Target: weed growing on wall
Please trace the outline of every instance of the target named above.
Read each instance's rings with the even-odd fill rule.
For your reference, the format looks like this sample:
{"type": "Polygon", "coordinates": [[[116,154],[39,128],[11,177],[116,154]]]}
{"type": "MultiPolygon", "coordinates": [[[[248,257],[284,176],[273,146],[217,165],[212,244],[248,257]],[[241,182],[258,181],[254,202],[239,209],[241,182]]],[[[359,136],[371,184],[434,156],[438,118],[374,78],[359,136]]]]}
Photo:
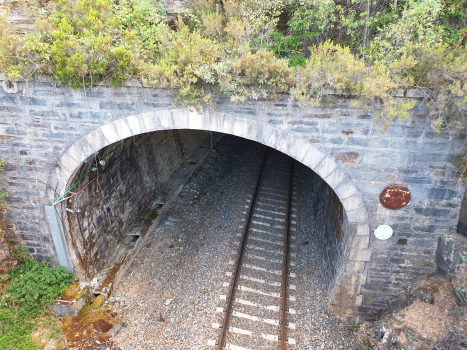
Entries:
{"type": "Polygon", "coordinates": [[[457,173],[456,171],[455,177],[456,177],[460,178],[464,183],[467,179],[467,154],[459,154],[451,163],[456,167],[457,173]]]}
{"type": "Polygon", "coordinates": [[[8,282],[0,299],[0,329],[1,333],[0,342],[0,349],[12,350],[16,349],[29,350],[41,348],[31,340],[31,334],[36,328],[38,324],[46,321],[47,308],[44,308],[47,303],[52,303],[67,287],[74,279],[74,275],[61,266],[51,268],[46,261],[40,262],[36,261],[26,253],[29,249],[22,247],[13,252],[12,257],[20,263],[8,273],[8,282]]]}
{"type": "MultiPolygon", "coordinates": [[[[4,207],[6,204],[6,199],[8,196],[8,192],[0,188],[0,208],[4,207]]],[[[6,164],[6,162],[0,159],[0,181],[1,181],[2,175],[5,170],[6,164]]],[[[1,185],[1,182],[0,183],[1,185]]]]}
{"type": "MultiPolygon", "coordinates": [[[[8,197],[9,193],[2,188],[0,187],[0,209],[4,208],[6,204],[6,198],[8,197]]],[[[2,179],[2,175],[5,170],[6,162],[0,159],[0,185],[1,187],[2,183],[1,181],[2,179]]],[[[2,238],[3,234],[2,230],[1,232],[0,230],[0,239],[2,238]]]]}

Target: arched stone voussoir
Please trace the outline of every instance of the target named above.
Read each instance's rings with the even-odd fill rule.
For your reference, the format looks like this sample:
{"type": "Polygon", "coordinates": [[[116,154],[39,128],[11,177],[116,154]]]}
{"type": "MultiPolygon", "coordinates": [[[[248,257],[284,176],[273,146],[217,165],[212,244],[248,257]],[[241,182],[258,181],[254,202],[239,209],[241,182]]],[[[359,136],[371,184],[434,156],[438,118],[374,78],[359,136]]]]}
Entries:
{"type": "Polygon", "coordinates": [[[292,138],[285,130],[279,129],[278,138],[276,145],[276,149],[281,152],[285,154],[290,155],[290,150],[293,144],[301,144],[302,140],[298,138],[292,138]]]}
{"type": "MultiPolygon", "coordinates": [[[[167,110],[163,111],[156,111],[156,118],[158,119],[160,127],[158,130],[165,130],[177,129],[178,128],[175,124],[173,116],[174,110],[167,110]]],[[[178,108],[175,112],[175,113],[177,117],[184,121],[184,122],[186,126],[187,118],[186,111],[178,110],[178,108]]],[[[153,131],[157,131],[157,130],[153,130],[153,131]]]]}
{"type": "MultiPolygon", "coordinates": [[[[365,204],[361,204],[358,208],[348,211],[346,210],[349,223],[363,223],[368,222],[368,212],[366,207],[365,204]]],[[[345,209],[345,204],[344,207],[345,209]]]]}
{"type": "Polygon", "coordinates": [[[109,144],[107,140],[102,133],[101,130],[97,129],[76,141],[74,145],[81,150],[85,158],[82,160],[85,161],[91,155],[95,153],[109,144]]]}
{"type": "Polygon", "coordinates": [[[279,137],[279,130],[276,129],[267,125],[263,125],[262,127],[262,131],[263,132],[258,135],[258,139],[254,141],[256,141],[263,144],[264,145],[275,149],[277,144],[277,141],[279,137]]]}
{"type": "Polygon", "coordinates": [[[100,130],[102,134],[107,141],[107,145],[114,143],[120,140],[121,140],[117,132],[113,121],[100,127],[98,130],[100,130]]]}
{"type": "Polygon", "coordinates": [[[54,168],[49,175],[49,177],[46,188],[51,190],[46,192],[46,197],[44,198],[44,202],[48,205],[52,204],[56,197],[58,198],[59,191],[61,190],[62,185],[65,181],[60,179],[60,171],[58,168],[54,168]]]}
{"type": "Polygon", "coordinates": [[[263,141],[262,143],[267,146],[272,148],[277,149],[281,139],[282,135],[282,131],[276,128],[266,125],[265,125],[263,131],[264,129],[263,137],[263,141]]]}
{"type": "Polygon", "coordinates": [[[311,169],[314,171],[322,178],[324,179],[338,167],[338,166],[334,159],[330,156],[325,156],[322,160],[314,169],[311,169]]]}
{"type": "Polygon", "coordinates": [[[137,135],[142,134],[148,132],[141,116],[135,115],[133,115],[126,118],[126,121],[133,135],[137,135]]]}
{"type": "Polygon", "coordinates": [[[213,113],[209,113],[209,123],[205,125],[205,130],[208,129],[215,132],[223,132],[223,126],[225,113],[223,112],[211,112],[213,113]]]}
{"type": "Polygon", "coordinates": [[[245,138],[256,141],[256,142],[260,142],[261,137],[263,130],[263,124],[255,120],[251,121],[252,120],[248,120],[247,123],[247,127],[248,129],[245,138]]]}
{"type": "Polygon", "coordinates": [[[66,151],[66,153],[70,155],[77,163],[81,163],[82,162],[87,158],[85,153],[83,151],[77,144],[76,141],[74,144],[69,147],[66,151]]]}
{"type": "Polygon", "coordinates": [[[352,236],[369,236],[370,234],[370,227],[369,222],[365,222],[363,223],[351,223],[349,224],[350,234],[352,236]]]}
{"type": "Polygon", "coordinates": [[[68,150],[64,152],[64,153],[60,158],[57,163],[56,171],[58,171],[62,172],[61,176],[58,178],[67,178],[72,175],[73,172],[76,168],[81,162],[82,161],[78,161],[71,156],[69,151],[68,150]]]}
{"type": "Polygon", "coordinates": [[[343,205],[346,209],[349,212],[357,209],[365,205],[362,197],[361,195],[357,193],[352,196],[346,198],[341,201],[343,205]]]}
{"type": "Polygon", "coordinates": [[[335,192],[342,202],[345,198],[347,198],[360,193],[358,189],[355,185],[351,179],[349,179],[349,180],[343,183],[336,188],[333,188],[335,192]]]}
{"type": "MultiPolygon", "coordinates": [[[[74,172],[65,167],[60,159],[57,163],[59,167],[55,167],[49,179],[48,185],[55,190],[57,194],[62,195],[66,190],[66,186],[73,173],[74,172]]],[[[74,170],[80,163],[75,163],[74,170]]]]}
{"type": "Polygon", "coordinates": [[[188,129],[189,127],[189,120],[191,116],[195,117],[197,113],[196,111],[192,110],[191,111],[186,108],[176,108],[178,109],[174,109],[170,110],[170,116],[171,120],[170,120],[166,118],[160,120],[163,121],[163,125],[167,125],[165,123],[167,121],[171,122],[166,126],[168,126],[167,129],[188,129]]]}
{"type": "Polygon", "coordinates": [[[113,122],[115,129],[119,137],[119,141],[135,135],[133,133],[127,122],[127,118],[120,118],[122,119],[118,119],[113,122]]]}
{"type": "Polygon", "coordinates": [[[222,123],[222,127],[221,132],[228,134],[234,135],[234,127],[237,120],[236,116],[231,114],[224,114],[223,117],[222,123]]]}
{"type": "Polygon", "coordinates": [[[287,154],[293,158],[303,164],[303,160],[306,155],[311,150],[315,148],[311,146],[307,140],[299,138],[296,138],[288,137],[288,140],[290,140],[291,144],[287,146],[288,148],[287,154]]]}
{"type": "MultiPolygon", "coordinates": [[[[204,130],[206,122],[209,120],[209,116],[206,116],[196,111],[190,111],[188,114],[188,118],[187,122],[188,124],[187,129],[196,130],[204,130]]],[[[174,114],[174,118],[176,118],[175,113],[174,114]]]]}
{"type": "Polygon", "coordinates": [[[344,183],[350,180],[350,176],[340,167],[342,166],[337,166],[334,171],[333,171],[326,177],[324,179],[328,184],[333,189],[337,188],[344,183]]]}
{"type": "Polygon", "coordinates": [[[312,170],[316,168],[319,164],[326,156],[326,154],[322,152],[318,149],[314,147],[311,147],[304,157],[302,161],[303,164],[307,166],[312,170]]]}
{"type": "Polygon", "coordinates": [[[148,132],[152,132],[157,130],[161,130],[162,127],[161,127],[159,119],[157,115],[156,116],[156,111],[149,111],[151,112],[146,112],[139,115],[138,116],[141,120],[145,127],[147,133],[148,132]]]}
{"type": "Polygon", "coordinates": [[[250,129],[248,120],[244,118],[236,117],[235,120],[232,130],[232,134],[236,136],[248,139],[250,138],[250,129]]]}

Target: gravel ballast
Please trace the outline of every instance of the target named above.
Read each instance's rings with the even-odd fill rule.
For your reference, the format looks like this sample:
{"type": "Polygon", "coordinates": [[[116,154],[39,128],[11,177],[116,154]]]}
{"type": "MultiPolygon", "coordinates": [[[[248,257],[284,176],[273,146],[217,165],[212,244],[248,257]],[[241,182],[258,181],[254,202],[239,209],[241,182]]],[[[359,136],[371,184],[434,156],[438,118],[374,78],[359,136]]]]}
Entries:
{"type": "MultiPolygon", "coordinates": [[[[248,202],[252,196],[266,150],[265,146],[233,136],[224,136],[190,179],[135,260],[108,302],[122,318],[123,324],[114,337],[115,344],[123,350],[148,349],[214,349],[207,341],[219,338],[220,330],[213,327],[213,323],[222,323],[223,315],[218,309],[225,300],[220,300],[220,296],[228,293],[228,287],[224,283],[229,280],[227,273],[233,270],[230,261],[233,250],[239,249],[237,235],[247,220],[248,202]]],[[[296,340],[296,345],[287,345],[287,349],[357,349],[348,325],[342,323],[327,312],[328,301],[327,288],[324,284],[321,251],[309,205],[306,194],[312,184],[309,180],[309,169],[296,163],[294,184],[296,195],[292,202],[292,212],[295,216],[294,265],[288,269],[298,276],[292,282],[296,287],[294,293],[297,297],[292,307],[297,310],[291,321],[296,324],[296,330],[290,330],[290,336],[296,340]]]]}

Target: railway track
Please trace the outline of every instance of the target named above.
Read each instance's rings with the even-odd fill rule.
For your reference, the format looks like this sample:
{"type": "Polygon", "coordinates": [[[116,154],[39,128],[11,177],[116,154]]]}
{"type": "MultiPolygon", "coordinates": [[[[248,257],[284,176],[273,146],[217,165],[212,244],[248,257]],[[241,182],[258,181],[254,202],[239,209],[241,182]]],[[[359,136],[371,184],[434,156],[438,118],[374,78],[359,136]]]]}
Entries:
{"type": "Polygon", "coordinates": [[[213,328],[221,328],[218,340],[210,340],[208,344],[214,346],[218,349],[245,350],[262,349],[260,350],[278,349],[285,350],[287,344],[295,344],[295,340],[287,336],[287,329],[296,329],[290,318],[295,312],[289,304],[295,300],[293,293],[295,286],[288,281],[296,276],[288,273],[289,265],[294,266],[291,258],[294,254],[290,252],[290,241],[295,237],[290,235],[293,173],[294,161],[289,157],[277,151],[270,149],[265,156],[254,194],[244,211],[248,218],[242,232],[237,234],[240,238],[239,245],[233,247],[229,262],[231,269],[227,274],[223,287],[228,287],[228,294],[220,296],[226,306],[217,308],[217,312],[223,315],[223,323],[213,323],[213,328]]]}

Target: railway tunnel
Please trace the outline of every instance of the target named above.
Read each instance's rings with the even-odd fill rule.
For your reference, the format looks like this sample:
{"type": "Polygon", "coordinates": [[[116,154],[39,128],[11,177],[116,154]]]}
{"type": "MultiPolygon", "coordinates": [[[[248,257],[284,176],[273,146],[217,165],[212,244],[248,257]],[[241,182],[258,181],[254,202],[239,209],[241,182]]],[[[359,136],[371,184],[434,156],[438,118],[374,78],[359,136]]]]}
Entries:
{"type": "MultiPolygon", "coordinates": [[[[307,187],[312,188],[323,179],[340,199],[344,221],[340,226],[343,242],[338,254],[341,260],[320,258],[331,269],[323,274],[325,282],[326,309],[343,319],[373,320],[391,307],[391,300],[407,287],[436,272],[438,268],[435,258],[439,241],[456,238],[465,186],[455,178],[456,170],[451,162],[464,148],[465,135],[454,138],[432,132],[423,101],[417,101],[413,116],[404,121],[395,121],[384,134],[375,123],[377,117],[368,111],[355,108],[351,99],[342,101],[332,109],[298,106],[289,95],[280,95],[273,101],[260,100],[237,104],[222,96],[215,96],[213,108],[200,111],[179,106],[169,90],[148,88],[134,81],[119,88],[103,86],[84,93],[42,78],[28,82],[19,82],[11,89],[0,90],[2,125],[0,151],[7,162],[4,185],[9,194],[7,207],[1,212],[5,241],[13,247],[26,245],[35,259],[42,260],[52,256],[55,262],[74,269],[82,281],[90,281],[94,292],[109,295],[115,289],[113,281],[124,280],[134,268],[140,252],[145,252],[157,225],[164,225],[163,234],[180,224],[180,218],[165,212],[175,200],[181,200],[177,192],[187,190],[188,179],[206,178],[196,172],[204,166],[212,145],[217,150],[218,132],[257,142],[289,156],[294,159],[298,169],[312,169],[316,180],[307,187]],[[399,210],[386,205],[380,196],[401,185],[410,197],[399,210]],[[130,161],[121,163],[120,152],[128,152],[130,146],[144,154],[152,154],[152,161],[142,162],[143,157],[127,156],[130,161]],[[144,137],[174,133],[176,129],[179,137],[172,135],[149,150],[144,137]],[[389,226],[393,231],[391,238],[376,235],[376,229],[389,226]],[[200,131],[200,139],[186,138],[182,135],[200,131]],[[207,139],[203,150],[200,145],[202,129],[207,139]],[[63,219],[62,230],[55,208],[63,219]],[[98,192],[99,198],[85,198],[98,192]],[[99,209],[85,205],[84,199],[99,209]]],[[[159,251],[171,253],[184,247],[177,246],[178,239],[159,251]]],[[[311,212],[305,217],[331,218],[321,207],[317,213],[311,212]]],[[[200,249],[210,241],[198,236],[192,243],[200,249]]],[[[207,216],[193,214],[197,207],[189,208],[196,224],[207,216]]],[[[196,204],[208,197],[191,191],[196,204]]],[[[163,257],[158,266],[170,266],[163,257]]],[[[307,200],[314,198],[307,189],[307,200]]],[[[410,100],[419,98],[411,92],[410,100]]]]}
{"type": "MultiPolygon", "coordinates": [[[[95,152],[78,167],[67,183],[65,193],[55,198],[55,206],[64,226],[70,262],[82,280],[94,280],[94,292],[119,297],[114,282],[140,290],[152,289],[151,295],[178,295],[166,300],[177,299],[178,311],[171,316],[180,323],[191,314],[198,315],[198,323],[209,323],[213,326],[207,331],[201,327],[204,337],[195,330],[184,330],[197,339],[204,339],[197,348],[218,344],[219,327],[223,322],[222,312],[241,316],[228,321],[233,332],[225,335],[225,344],[233,349],[275,348],[280,341],[281,305],[273,306],[276,295],[287,299],[287,342],[306,342],[304,329],[296,329],[297,322],[313,328],[315,314],[326,313],[339,286],[350,238],[347,215],[337,195],[325,181],[308,167],[283,153],[256,142],[231,135],[207,131],[180,129],[152,132],[120,140],[95,152]],[[236,289],[239,302],[232,302],[232,310],[226,310],[229,298],[236,289]],[[286,253],[281,230],[287,228],[286,253]],[[265,329],[252,324],[266,320],[265,329]],[[267,308],[259,312],[253,305],[261,305],[267,308]],[[256,336],[248,333],[252,328],[259,332],[256,336]],[[236,264],[243,266],[242,271],[234,269],[236,264]],[[289,281],[284,282],[281,276],[285,273],[289,281]],[[130,283],[135,276],[143,279],[130,283]],[[285,265],[288,271],[279,273],[285,265]]],[[[153,310],[164,308],[154,300],[153,310]]],[[[167,336],[179,339],[175,333],[167,336]]]]}

